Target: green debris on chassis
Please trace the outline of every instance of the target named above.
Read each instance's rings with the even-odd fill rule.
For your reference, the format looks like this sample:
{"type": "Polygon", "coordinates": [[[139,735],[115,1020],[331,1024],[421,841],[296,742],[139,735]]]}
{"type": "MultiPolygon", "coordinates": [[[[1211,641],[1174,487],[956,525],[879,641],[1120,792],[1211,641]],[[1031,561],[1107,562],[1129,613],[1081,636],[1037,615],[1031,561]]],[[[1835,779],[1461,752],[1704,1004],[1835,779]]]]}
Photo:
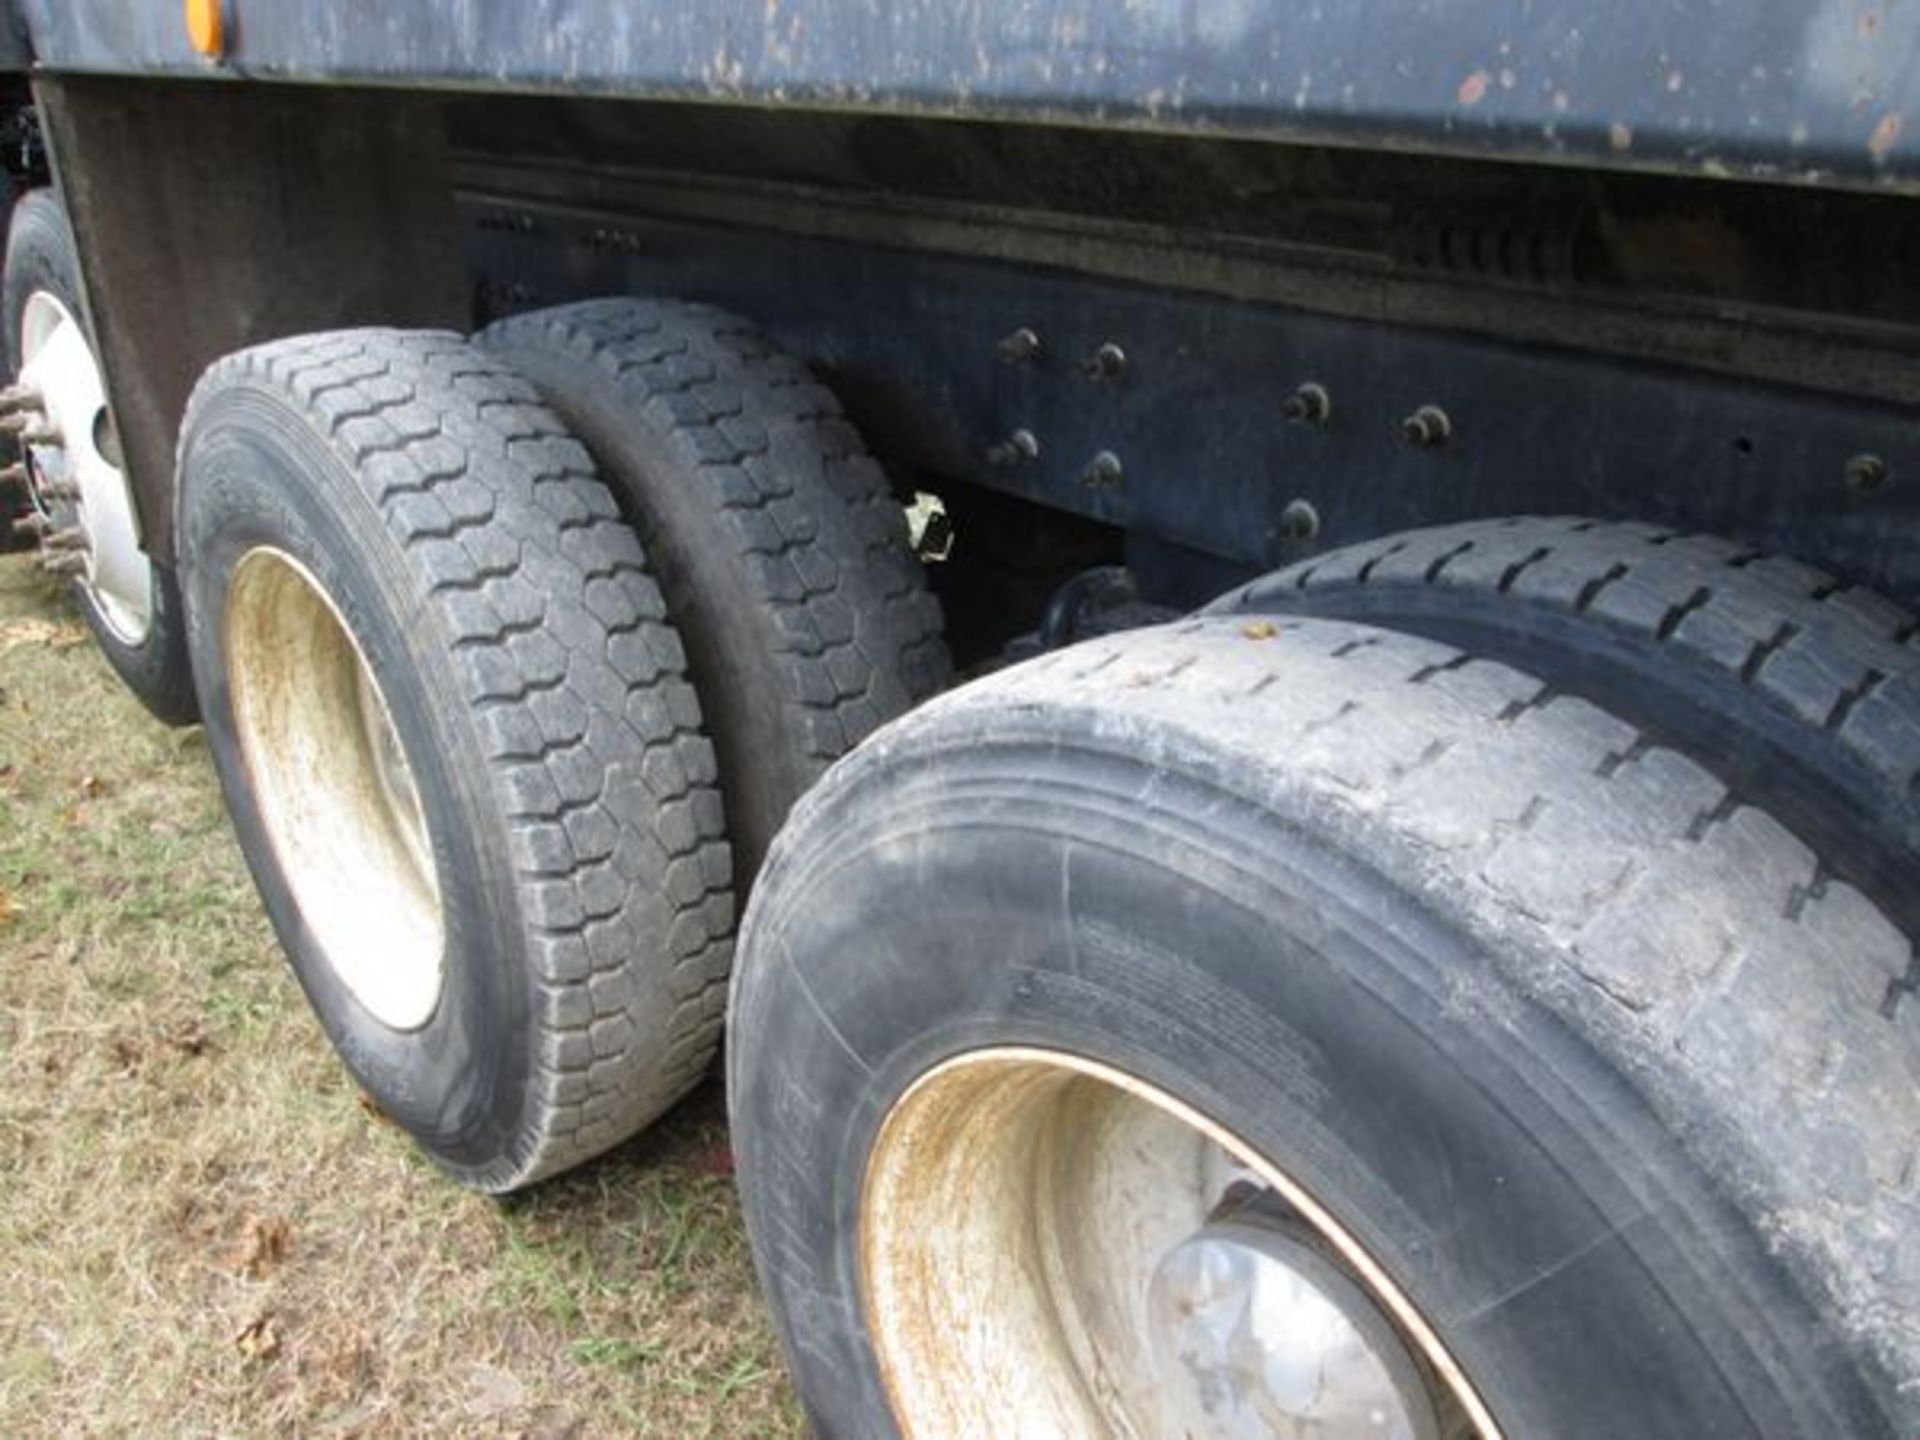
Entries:
{"type": "Polygon", "coordinates": [[[1920,1433],[1920,823],[1920,93],[1911,16],[1765,1],[1725,25],[1657,5],[1174,5],[548,0],[510,7],[390,6],[378,21],[312,0],[199,0],[182,7],[14,0],[0,34],[6,192],[7,520],[73,594],[112,665],[162,722],[203,723],[240,843],[300,983],[351,1074],[457,1182],[505,1193],[588,1160],[643,1128],[724,1061],[741,1189],[765,1294],[808,1416],[829,1437],[1905,1437],[1920,1433]]]}

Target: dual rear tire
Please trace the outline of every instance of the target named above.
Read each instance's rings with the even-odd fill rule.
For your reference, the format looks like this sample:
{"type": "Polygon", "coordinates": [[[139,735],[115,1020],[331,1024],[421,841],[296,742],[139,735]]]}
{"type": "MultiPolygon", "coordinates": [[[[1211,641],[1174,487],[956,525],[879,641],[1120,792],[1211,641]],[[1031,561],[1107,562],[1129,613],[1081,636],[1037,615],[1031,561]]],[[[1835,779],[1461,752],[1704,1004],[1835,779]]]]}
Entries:
{"type": "Polygon", "coordinates": [[[1912,954],[1906,936],[1793,835],[1677,749],[1520,671],[1423,639],[1337,621],[1219,616],[1087,644],[965,688],[895,726],[803,801],[759,883],[737,959],[729,1084],[743,1192],[763,1280],[816,1426],[833,1435],[1390,1433],[1411,1436],[1887,1436],[1914,1433],[1919,1027],[1895,987],[1912,954]],[[1331,1364],[1328,1314],[1366,1341],[1360,1360],[1331,1364]],[[1340,1429],[1358,1404],[1388,1429],[1340,1429]]]}
{"type": "Polygon", "coordinates": [[[628,387],[660,382],[672,403],[570,425],[551,404],[594,416],[590,373],[532,363],[540,336],[484,347],[455,336],[366,331],[303,337],[230,356],[203,377],[183,425],[177,522],[202,710],[238,836],[281,940],[334,1045],[372,1097],[464,1183],[504,1192],[577,1163],[634,1133],[708,1073],[723,1017],[737,891],[753,874],[728,844],[740,835],[756,856],[794,799],[832,760],[944,674],[937,622],[883,479],[825,396],[739,323],[707,310],[612,303],[591,311],[626,360],[646,335],[666,329],[665,366],[617,365],[628,387]],[[737,450],[716,463],[717,419],[737,450]],[[685,405],[704,394],[715,413],[701,422],[685,405]]]}
{"type": "Polygon", "coordinates": [[[1920,1010],[1912,926],[1915,624],[1895,607],[1803,568],[1700,537],[1581,521],[1508,521],[1399,536],[1319,558],[1224,599],[1208,617],[1081,646],[971,686],[905,720],[833,773],[784,832],[747,916],[734,980],[730,1090],[745,1202],[764,1282],[816,1425],[829,1435],[1386,1433],[1409,1436],[1896,1436],[1920,1429],[1920,1010]]]}
{"type": "Polygon", "coordinates": [[[732,979],[730,1089],[742,1186],[760,1269],[805,1402],[825,1434],[1250,1433],[1371,1418],[1399,1435],[1902,1435],[1915,1425],[1920,1026],[1909,918],[1912,625],[1885,603],[1709,543],[1584,525],[1400,538],[1229,598],[1215,615],[1063,651],[928,705],[837,765],[860,738],[940,685],[938,632],[883,482],[819,389],[738,322],[699,309],[606,302],[511,322],[473,343],[375,332],[289,341],[222,362],[196,395],[183,439],[180,526],[202,707],[248,858],[314,1006],[360,1080],[462,1180],[507,1190],[585,1158],[647,1121],[700,1076],[719,1034],[735,893],[756,890],[732,979]]]}
{"type": "Polygon", "coordinates": [[[178,525],[202,712],[237,834],[278,934],[328,1035],[364,1088],[448,1170],[479,1189],[510,1190],[584,1159],[632,1133],[700,1079],[717,1041],[733,921],[730,865],[713,762],[678,640],[637,544],[587,455],[526,383],[455,336],[352,332],[280,343],[220,361],[200,383],[183,426],[178,525]]]}

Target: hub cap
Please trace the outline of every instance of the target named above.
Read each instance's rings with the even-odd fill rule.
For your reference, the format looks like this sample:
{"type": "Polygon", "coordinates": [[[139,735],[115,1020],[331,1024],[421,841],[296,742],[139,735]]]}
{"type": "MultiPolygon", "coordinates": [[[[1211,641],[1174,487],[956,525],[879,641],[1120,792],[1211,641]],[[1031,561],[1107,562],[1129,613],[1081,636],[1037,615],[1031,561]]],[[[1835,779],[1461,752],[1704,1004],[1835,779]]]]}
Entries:
{"type": "Polygon", "coordinates": [[[1416,1363],[1387,1318],[1307,1234],[1289,1234],[1290,1226],[1256,1221],[1213,1223],[1165,1254],[1149,1285],[1150,1338],[1165,1390],[1163,1408],[1180,1419],[1172,1434],[1254,1440],[1273,1435],[1308,1437],[1374,1437],[1378,1440],[1439,1440],[1438,1414],[1416,1363]]]}
{"type": "Polygon", "coordinates": [[[47,424],[59,441],[23,445],[38,485],[76,486],[78,494],[71,502],[42,503],[42,508],[62,522],[77,525],[85,536],[86,567],[78,575],[106,626],[123,643],[136,646],[146,639],[152,624],[152,565],[140,545],[138,523],[126,477],[118,461],[102,375],[83,327],[62,302],[47,291],[31,293],[22,312],[20,343],[20,383],[41,395],[47,424]]]}
{"type": "Polygon", "coordinates": [[[373,672],[336,606],[307,568],[280,550],[261,546],[242,556],[228,589],[225,637],[233,716],[259,815],[306,926],[340,981],[376,1019],[396,1030],[416,1030],[433,1018],[445,979],[442,908],[429,831],[403,746],[373,672]]]}
{"type": "Polygon", "coordinates": [[[1028,1434],[1222,1440],[1500,1440],[1486,1408],[1430,1327],[1345,1227],[1284,1173],[1206,1117],[1140,1080],[1078,1057],[1032,1049],[990,1049],[951,1059],[914,1083],[884,1120],[871,1155],[859,1209],[863,1296],[876,1352],[902,1431],[916,1437],[1028,1434]]]}

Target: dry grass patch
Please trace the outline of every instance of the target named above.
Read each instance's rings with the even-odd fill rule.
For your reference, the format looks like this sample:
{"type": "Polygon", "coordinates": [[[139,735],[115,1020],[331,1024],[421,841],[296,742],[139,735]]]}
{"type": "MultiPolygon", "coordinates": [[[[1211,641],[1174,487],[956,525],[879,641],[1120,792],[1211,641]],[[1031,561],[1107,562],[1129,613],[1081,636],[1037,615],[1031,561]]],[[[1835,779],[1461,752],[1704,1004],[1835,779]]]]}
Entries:
{"type": "Polygon", "coordinates": [[[199,733],[162,730],[121,690],[53,589],[20,557],[0,557],[0,1373],[0,1434],[411,1434],[743,1436],[803,1433],[758,1302],[728,1170],[720,1097],[709,1089],[645,1137],[588,1169],[504,1205],[457,1190],[365,1103],[328,1049],[271,935],[232,841],[199,733]]]}

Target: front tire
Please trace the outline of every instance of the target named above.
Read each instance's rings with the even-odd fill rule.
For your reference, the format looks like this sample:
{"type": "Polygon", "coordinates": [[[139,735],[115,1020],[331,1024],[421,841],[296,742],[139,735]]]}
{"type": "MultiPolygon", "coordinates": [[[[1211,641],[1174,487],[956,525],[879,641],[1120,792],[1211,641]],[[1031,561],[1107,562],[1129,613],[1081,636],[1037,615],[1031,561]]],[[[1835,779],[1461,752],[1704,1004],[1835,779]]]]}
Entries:
{"type": "MultiPolygon", "coordinates": [[[[743,931],[730,1024],[734,1137],[755,1255],[802,1394],[822,1434],[1180,1434],[1192,1373],[1299,1374],[1210,1361],[1260,1356],[1258,1326],[1215,1351],[1138,1318],[1194,1242],[1243,1235],[1339,1263],[1316,1289],[1372,1341],[1380,1371],[1426,1377],[1405,1405],[1409,1434],[1583,1437],[1884,1436],[1914,1433],[1920,1350],[1912,1158],[1920,1141],[1920,1021],[1898,991],[1911,943],[1780,827],[1686,759],[1586,703],[1431,642],[1336,622],[1209,619],[1084,645],[967,687],[879,734],[800,805],[762,877],[743,931]]],[[[1276,1382],[1237,1393],[1251,1414],[1303,1416],[1313,1395],[1276,1382]]],[[[1189,1317],[1231,1292],[1200,1286],[1189,1317]]]]}
{"type": "Polygon", "coordinates": [[[12,212],[0,298],[10,365],[19,383],[40,393],[52,442],[20,444],[29,479],[29,500],[47,525],[83,539],[84,567],[70,584],[73,598],[113,670],[156,718],[172,726],[193,724],[198,714],[176,573],[146,554],[131,489],[112,432],[101,368],[82,302],[77,250],[65,207],[51,190],[36,190],[22,198],[12,212]]]}

